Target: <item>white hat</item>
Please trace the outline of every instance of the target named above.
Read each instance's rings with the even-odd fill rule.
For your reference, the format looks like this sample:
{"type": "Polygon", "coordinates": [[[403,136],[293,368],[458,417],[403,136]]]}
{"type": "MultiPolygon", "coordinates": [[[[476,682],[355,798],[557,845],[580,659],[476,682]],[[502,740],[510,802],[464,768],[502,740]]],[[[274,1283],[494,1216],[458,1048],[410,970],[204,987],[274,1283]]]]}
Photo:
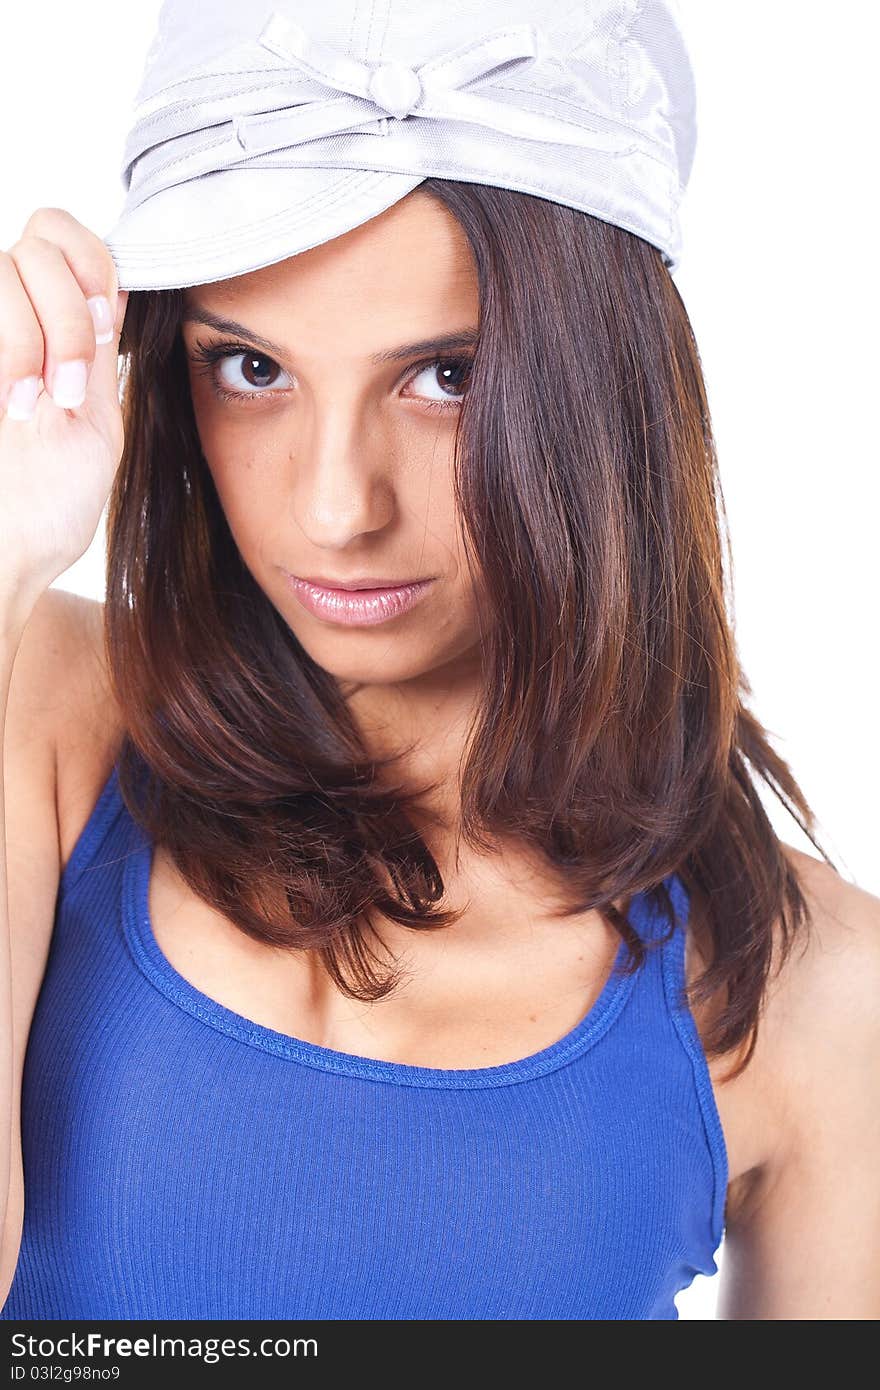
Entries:
{"type": "Polygon", "coordinates": [[[430,176],[514,189],[585,211],[647,239],[674,269],[680,254],[679,204],[692,166],[695,142],[695,101],[692,70],[671,2],[662,0],[328,0],[165,0],[137,94],[121,172],[127,197],[118,220],[105,237],[122,289],[177,288],[246,274],[338,236],[386,210],[430,176]]]}

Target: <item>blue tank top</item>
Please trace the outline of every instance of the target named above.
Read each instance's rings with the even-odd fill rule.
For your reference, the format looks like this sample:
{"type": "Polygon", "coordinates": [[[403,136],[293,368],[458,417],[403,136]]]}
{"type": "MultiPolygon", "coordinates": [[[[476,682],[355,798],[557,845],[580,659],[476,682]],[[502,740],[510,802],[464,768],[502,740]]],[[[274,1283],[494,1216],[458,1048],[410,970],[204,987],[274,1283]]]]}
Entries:
{"type": "MultiPolygon", "coordinates": [[[[325,1048],[253,1023],[200,992],[172,967],[152,934],[147,901],[153,847],[122,801],[114,768],[62,874],[49,957],[28,1040],[22,1090],[22,1137],[26,1200],[21,1252],[2,1319],[675,1319],[674,1296],[698,1274],[714,1274],[723,1225],[728,1159],[707,1065],[692,1015],[681,1000],[688,895],[678,875],[667,880],[677,917],[676,932],[634,975],[623,974],[624,946],[598,999],[570,1033],[539,1052],[509,1063],[474,1069],[442,1069],[376,1060],[325,1048]]],[[[644,939],[664,931],[663,917],[639,894],[630,902],[629,920],[644,939]]]]}

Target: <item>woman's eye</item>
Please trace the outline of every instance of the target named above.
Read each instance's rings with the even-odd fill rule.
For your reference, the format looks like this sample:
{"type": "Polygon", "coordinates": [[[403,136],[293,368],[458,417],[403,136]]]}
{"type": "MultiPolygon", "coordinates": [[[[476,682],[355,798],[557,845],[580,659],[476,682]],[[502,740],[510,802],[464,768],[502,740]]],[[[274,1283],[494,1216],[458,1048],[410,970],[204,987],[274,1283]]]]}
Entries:
{"type": "Polygon", "coordinates": [[[409,381],[408,386],[414,387],[414,394],[427,397],[432,403],[443,407],[454,406],[461,403],[465,394],[472,366],[472,360],[468,358],[439,360],[421,368],[409,381]]]}
{"type": "MultiPolygon", "coordinates": [[[[249,351],[227,355],[216,363],[217,378],[220,384],[233,394],[261,394],[270,388],[278,386],[278,375],[287,376],[273,359],[264,354],[249,351]]],[[[289,383],[289,377],[286,383],[282,383],[282,388],[289,383]]]]}

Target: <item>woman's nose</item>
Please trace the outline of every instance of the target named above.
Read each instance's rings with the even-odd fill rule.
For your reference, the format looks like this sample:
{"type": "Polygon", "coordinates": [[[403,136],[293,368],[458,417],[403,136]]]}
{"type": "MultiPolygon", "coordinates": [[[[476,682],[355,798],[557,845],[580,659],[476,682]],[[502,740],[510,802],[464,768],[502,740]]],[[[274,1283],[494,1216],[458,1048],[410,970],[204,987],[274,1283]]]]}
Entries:
{"type": "Polygon", "coordinates": [[[335,548],[343,546],[360,534],[383,529],[393,518],[396,506],[390,443],[382,431],[367,424],[362,413],[337,409],[319,419],[316,412],[312,427],[306,429],[298,442],[291,470],[292,501],[298,524],[306,536],[314,545],[335,548]]]}

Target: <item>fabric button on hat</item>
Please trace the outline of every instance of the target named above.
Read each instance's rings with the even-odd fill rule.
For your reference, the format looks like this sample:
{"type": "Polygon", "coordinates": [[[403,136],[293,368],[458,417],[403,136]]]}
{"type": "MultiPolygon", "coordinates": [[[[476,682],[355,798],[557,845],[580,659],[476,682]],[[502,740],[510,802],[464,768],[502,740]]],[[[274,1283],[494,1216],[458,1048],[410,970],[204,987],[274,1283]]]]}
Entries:
{"type": "Polygon", "coordinates": [[[387,63],[375,69],[370,78],[369,86],[370,94],[374,101],[396,118],[401,119],[412,112],[422,95],[422,86],[418,76],[414,70],[401,64],[387,63]]]}

